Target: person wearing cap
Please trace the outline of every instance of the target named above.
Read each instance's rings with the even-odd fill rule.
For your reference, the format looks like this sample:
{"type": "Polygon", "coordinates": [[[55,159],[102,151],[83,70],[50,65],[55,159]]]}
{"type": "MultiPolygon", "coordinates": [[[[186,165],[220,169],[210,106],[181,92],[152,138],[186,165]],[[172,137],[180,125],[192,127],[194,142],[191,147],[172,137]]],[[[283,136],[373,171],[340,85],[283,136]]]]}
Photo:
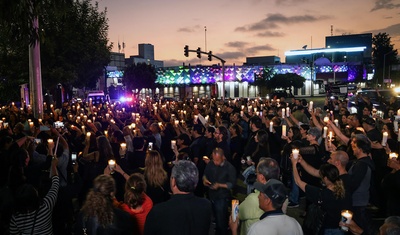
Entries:
{"type": "MultiPolygon", "coordinates": [[[[245,199],[239,206],[239,217],[241,225],[240,230],[240,235],[246,235],[251,225],[259,220],[259,219],[264,212],[263,210],[259,208],[258,196],[260,192],[256,189],[254,192],[249,194],[245,199]]],[[[280,174],[280,170],[279,163],[275,160],[271,158],[261,158],[257,166],[256,177],[257,175],[257,181],[264,184],[268,182],[271,179],[278,179],[280,174]]],[[[282,209],[285,213],[287,205],[287,200],[282,209]]]]}
{"type": "Polygon", "coordinates": [[[284,214],[282,210],[282,206],[285,201],[287,197],[287,190],[283,184],[283,183],[275,179],[271,179],[265,184],[258,182],[255,183],[254,186],[260,192],[258,198],[260,210],[261,208],[265,213],[260,217],[260,221],[254,223],[250,228],[247,234],[250,235],[262,234],[275,235],[279,235],[283,234],[290,235],[302,235],[303,233],[302,229],[299,223],[293,218],[289,216],[284,214]]]}

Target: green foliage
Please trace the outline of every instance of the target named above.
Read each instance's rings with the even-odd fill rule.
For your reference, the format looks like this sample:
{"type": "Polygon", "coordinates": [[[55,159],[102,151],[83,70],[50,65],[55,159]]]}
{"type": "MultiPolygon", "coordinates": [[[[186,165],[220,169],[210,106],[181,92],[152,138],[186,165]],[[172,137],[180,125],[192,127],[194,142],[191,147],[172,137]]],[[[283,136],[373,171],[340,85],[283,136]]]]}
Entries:
{"type": "Polygon", "coordinates": [[[271,79],[267,81],[267,84],[268,88],[272,89],[279,88],[287,89],[291,89],[292,85],[295,88],[301,88],[304,86],[305,78],[301,76],[294,73],[287,73],[285,74],[275,74],[271,79]]]}
{"type": "Polygon", "coordinates": [[[397,54],[398,54],[397,50],[398,49],[394,50],[394,46],[391,42],[391,37],[386,33],[379,33],[373,37],[372,42],[373,44],[372,53],[375,66],[378,70],[383,68],[384,59],[385,57],[385,67],[390,65],[392,64],[396,64],[398,63],[397,58],[397,54]]]}
{"type": "Polygon", "coordinates": [[[93,6],[90,0],[71,1],[67,0],[42,0],[38,1],[24,0],[1,0],[0,5],[0,73],[0,98],[7,93],[19,94],[18,85],[29,82],[29,64],[28,55],[29,43],[40,39],[43,90],[53,90],[59,82],[68,87],[94,87],[98,79],[104,72],[104,67],[110,62],[110,53],[112,46],[108,41],[108,27],[107,10],[100,11],[96,2],[93,6]],[[32,26],[31,22],[35,15],[39,20],[39,30],[37,34],[32,33],[32,26]],[[34,15],[29,11],[30,2],[33,2],[34,15]]]}
{"type": "Polygon", "coordinates": [[[132,91],[138,89],[139,93],[143,88],[155,89],[155,81],[157,77],[156,75],[156,71],[154,66],[144,63],[139,63],[137,64],[133,64],[127,67],[124,72],[123,83],[126,86],[127,90],[132,91]]]}

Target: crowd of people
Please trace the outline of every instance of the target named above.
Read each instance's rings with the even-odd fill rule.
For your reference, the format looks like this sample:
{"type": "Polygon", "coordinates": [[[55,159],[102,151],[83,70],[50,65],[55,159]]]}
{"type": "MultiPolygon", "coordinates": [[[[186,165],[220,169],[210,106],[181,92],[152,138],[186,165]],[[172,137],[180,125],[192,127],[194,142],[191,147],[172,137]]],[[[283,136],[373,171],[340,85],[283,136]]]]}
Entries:
{"type": "Polygon", "coordinates": [[[388,218],[379,234],[384,235],[399,234],[400,226],[400,179],[398,154],[400,147],[400,140],[396,115],[398,106],[394,103],[382,104],[382,114],[377,112],[367,97],[360,97],[356,113],[349,113],[346,100],[327,98],[323,107],[314,107],[313,102],[298,98],[244,99],[185,98],[181,101],[156,100],[148,97],[130,103],[86,102],[65,102],[60,105],[44,104],[43,119],[35,119],[29,106],[17,107],[15,103],[0,108],[0,157],[0,222],[2,234],[207,234],[311,234],[345,234],[346,227],[352,234],[370,234],[370,207],[376,208],[375,212],[388,218]],[[286,214],[288,208],[298,207],[303,194],[306,198],[305,221],[311,217],[316,204],[324,214],[319,226],[305,226],[286,214]],[[238,220],[230,219],[231,201],[239,179],[247,185],[247,197],[239,204],[238,220]],[[350,212],[353,218],[343,221],[343,211],[350,212]]]}

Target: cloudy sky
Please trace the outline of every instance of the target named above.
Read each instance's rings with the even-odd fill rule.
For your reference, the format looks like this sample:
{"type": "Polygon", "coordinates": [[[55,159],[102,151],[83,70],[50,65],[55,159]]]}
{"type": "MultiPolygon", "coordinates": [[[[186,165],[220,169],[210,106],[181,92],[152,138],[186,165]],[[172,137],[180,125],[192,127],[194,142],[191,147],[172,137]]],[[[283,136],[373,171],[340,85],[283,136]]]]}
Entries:
{"type": "Polygon", "coordinates": [[[197,58],[195,53],[190,53],[188,58],[183,56],[183,49],[185,45],[194,50],[200,47],[204,51],[212,51],[216,55],[226,60],[228,65],[235,64],[240,65],[245,61],[245,57],[273,55],[280,56],[284,62],[284,52],[289,50],[300,49],[306,44],[310,48],[320,48],[325,46],[325,36],[331,36],[331,24],[333,28],[333,35],[352,34],[370,32],[374,34],[381,32],[387,32],[391,37],[396,49],[400,49],[400,0],[228,0],[145,0],[141,1],[125,0],[98,0],[100,10],[107,8],[109,23],[109,37],[114,46],[113,51],[118,51],[118,39],[120,44],[124,41],[126,46],[124,50],[126,57],[138,54],[137,44],[142,43],[149,43],[155,45],[155,59],[164,61],[165,66],[180,65],[184,63],[211,65],[204,54],[201,60],[197,58]]]}

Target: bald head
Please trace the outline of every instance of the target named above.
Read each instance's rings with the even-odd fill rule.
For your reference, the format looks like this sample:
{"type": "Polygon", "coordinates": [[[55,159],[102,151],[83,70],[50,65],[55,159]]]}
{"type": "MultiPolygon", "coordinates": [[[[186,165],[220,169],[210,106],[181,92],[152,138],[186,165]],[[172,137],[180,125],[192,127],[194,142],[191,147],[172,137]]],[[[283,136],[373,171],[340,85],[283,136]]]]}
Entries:
{"type": "Polygon", "coordinates": [[[344,167],[346,167],[349,161],[349,157],[347,153],[344,151],[339,150],[341,151],[336,151],[332,153],[332,154],[335,159],[333,160],[339,161],[341,166],[344,167]]]}

